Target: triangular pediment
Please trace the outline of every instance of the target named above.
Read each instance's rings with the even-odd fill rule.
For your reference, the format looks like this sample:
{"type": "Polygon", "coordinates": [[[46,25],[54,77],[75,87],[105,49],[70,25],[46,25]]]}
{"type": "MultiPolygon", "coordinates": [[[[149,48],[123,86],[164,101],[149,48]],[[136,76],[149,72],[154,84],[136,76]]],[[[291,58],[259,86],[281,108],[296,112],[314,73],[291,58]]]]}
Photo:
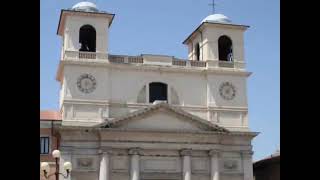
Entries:
{"type": "Polygon", "coordinates": [[[111,120],[109,120],[104,123],[98,126],[108,128],[133,129],[154,130],[177,131],[208,131],[229,132],[224,128],[216,125],[212,123],[197,116],[191,114],[181,109],[170,105],[166,103],[159,103],[143,109],[130,113],[125,116],[111,120]]]}

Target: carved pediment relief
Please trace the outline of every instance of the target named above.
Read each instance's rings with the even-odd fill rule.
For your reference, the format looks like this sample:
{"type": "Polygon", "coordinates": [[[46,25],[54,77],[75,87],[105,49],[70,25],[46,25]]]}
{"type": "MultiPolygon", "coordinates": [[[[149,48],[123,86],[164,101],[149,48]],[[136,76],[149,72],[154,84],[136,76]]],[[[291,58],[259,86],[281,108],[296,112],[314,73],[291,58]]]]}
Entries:
{"type": "Polygon", "coordinates": [[[237,161],[233,160],[228,160],[230,161],[225,161],[224,164],[224,168],[229,170],[236,169],[237,169],[237,161]]]}

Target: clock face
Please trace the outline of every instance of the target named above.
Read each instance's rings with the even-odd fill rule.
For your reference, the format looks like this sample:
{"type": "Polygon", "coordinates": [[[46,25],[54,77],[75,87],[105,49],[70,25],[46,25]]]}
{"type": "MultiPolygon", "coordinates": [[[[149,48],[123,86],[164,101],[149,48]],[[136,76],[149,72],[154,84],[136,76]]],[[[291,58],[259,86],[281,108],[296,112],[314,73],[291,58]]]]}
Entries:
{"type": "Polygon", "coordinates": [[[89,93],[93,92],[96,88],[96,81],[94,77],[92,75],[88,74],[84,74],[80,76],[77,81],[77,86],[80,91],[84,93],[89,93]]]}
{"type": "Polygon", "coordinates": [[[221,84],[219,90],[221,97],[226,100],[231,100],[235,97],[236,93],[235,87],[229,82],[225,82],[221,84]]]}

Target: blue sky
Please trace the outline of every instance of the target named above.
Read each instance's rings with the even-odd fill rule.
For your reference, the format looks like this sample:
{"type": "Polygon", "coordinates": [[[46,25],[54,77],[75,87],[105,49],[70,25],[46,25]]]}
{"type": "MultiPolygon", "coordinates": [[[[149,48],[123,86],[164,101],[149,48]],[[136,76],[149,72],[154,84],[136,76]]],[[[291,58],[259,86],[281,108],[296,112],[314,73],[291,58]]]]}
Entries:
{"type": "MultiPolygon", "coordinates": [[[[250,27],[245,34],[245,54],[247,65],[247,70],[253,73],[248,80],[249,120],[251,130],[261,133],[253,140],[254,160],[260,159],[273,153],[280,146],[280,9],[279,0],[216,0],[216,13],[221,13],[227,16],[235,23],[249,25],[250,27]]],[[[145,54],[156,54],[171,55],[180,58],[187,58],[187,48],[181,43],[199,24],[203,18],[211,14],[210,0],[105,0],[91,0],[102,10],[116,14],[110,30],[109,49],[110,53],[134,55],[145,54]]],[[[40,2],[40,71],[40,106],[41,110],[51,109],[58,110],[59,88],[59,83],[54,80],[59,60],[62,40],[56,33],[61,9],[69,8],[81,1],[73,0],[63,1],[48,0],[40,2]]]]}

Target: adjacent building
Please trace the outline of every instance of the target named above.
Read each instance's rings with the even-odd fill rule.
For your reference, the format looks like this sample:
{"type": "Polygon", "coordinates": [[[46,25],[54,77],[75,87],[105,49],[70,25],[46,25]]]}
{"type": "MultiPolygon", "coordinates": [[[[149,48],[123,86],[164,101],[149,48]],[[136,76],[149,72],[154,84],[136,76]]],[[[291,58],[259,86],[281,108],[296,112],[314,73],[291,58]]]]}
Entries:
{"type": "Polygon", "coordinates": [[[256,180],[280,180],[280,150],[270,156],[267,157],[258,161],[254,162],[253,166],[254,178],[256,180]]]}
{"type": "MultiPolygon", "coordinates": [[[[40,162],[47,162],[50,164],[51,172],[55,172],[55,159],[52,157],[51,152],[56,149],[58,149],[59,140],[57,136],[55,135],[54,131],[54,127],[57,126],[61,125],[62,118],[60,112],[54,111],[40,111],[40,162]]],[[[41,171],[41,175],[40,178],[41,180],[45,180],[45,179],[42,175],[43,175],[41,171]]],[[[49,179],[50,180],[55,180],[54,176],[49,179]]]]}

